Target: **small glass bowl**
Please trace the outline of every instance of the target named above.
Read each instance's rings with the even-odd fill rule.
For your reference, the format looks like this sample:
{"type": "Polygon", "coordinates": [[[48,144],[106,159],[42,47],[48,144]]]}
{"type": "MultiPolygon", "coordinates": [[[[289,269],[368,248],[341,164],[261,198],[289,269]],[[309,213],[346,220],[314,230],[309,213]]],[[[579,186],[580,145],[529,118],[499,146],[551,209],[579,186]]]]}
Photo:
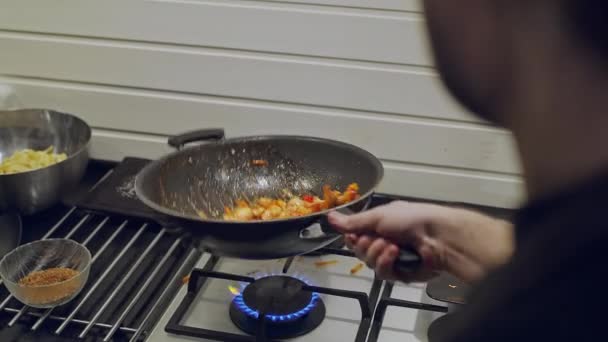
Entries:
{"type": "Polygon", "coordinates": [[[46,239],[32,242],[18,247],[4,256],[0,262],[0,275],[5,285],[11,294],[24,304],[37,308],[49,308],[65,304],[77,296],[84,286],[89,276],[91,257],[89,250],[84,246],[70,239],[46,239]],[[46,285],[20,285],[19,281],[33,272],[46,270],[53,268],[71,268],[79,273],[66,280],[46,285]]]}

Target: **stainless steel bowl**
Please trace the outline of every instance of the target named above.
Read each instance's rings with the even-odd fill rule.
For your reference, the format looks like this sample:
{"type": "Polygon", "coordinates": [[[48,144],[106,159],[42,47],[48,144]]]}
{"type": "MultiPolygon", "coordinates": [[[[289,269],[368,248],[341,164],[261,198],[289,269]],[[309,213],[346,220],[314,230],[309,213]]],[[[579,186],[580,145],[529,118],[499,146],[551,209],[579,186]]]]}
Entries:
{"type": "Polygon", "coordinates": [[[72,115],[51,110],[37,109],[24,109],[12,111],[0,111],[0,161],[17,151],[25,149],[43,150],[50,146],[54,146],[56,153],[66,153],[69,158],[56,164],[43,168],[25,172],[5,175],[0,175],[0,212],[17,212],[23,214],[32,214],[45,209],[56,203],[64,193],[80,181],[85,171],[88,160],[88,147],[91,137],[91,129],[84,121],[72,115]]]}

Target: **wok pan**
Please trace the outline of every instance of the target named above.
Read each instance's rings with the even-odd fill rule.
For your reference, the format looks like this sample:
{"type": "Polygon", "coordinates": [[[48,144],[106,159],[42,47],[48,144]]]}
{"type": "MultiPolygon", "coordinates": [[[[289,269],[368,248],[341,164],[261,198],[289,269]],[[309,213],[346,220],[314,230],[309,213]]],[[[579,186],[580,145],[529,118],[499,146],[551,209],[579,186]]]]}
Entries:
{"type": "MultiPolygon", "coordinates": [[[[192,132],[170,138],[168,143],[179,150],[147,165],[138,175],[135,186],[136,192],[141,201],[162,215],[158,219],[164,224],[182,227],[196,239],[202,248],[219,255],[255,259],[267,259],[297,255],[320,248],[336,239],[339,235],[331,231],[325,221],[327,211],[301,217],[266,221],[224,221],[222,217],[225,206],[232,206],[236,199],[254,199],[262,196],[279,197],[285,189],[296,195],[307,193],[321,194],[323,185],[328,184],[333,188],[344,189],[352,182],[359,183],[361,198],[333,209],[354,212],[364,209],[375,189],[383,176],[382,164],[370,153],[352,145],[327,139],[299,136],[258,136],[224,139],[224,131],[219,128],[192,132]],[[264,166],[254,166],[253,160],[265,160],[264,166]],[[206,141],[196,146],[184,147],[187,143],[206,141]]],[[[417,255],[404,250],[404,260],[409,263],[421,261],[417,255]]]]}

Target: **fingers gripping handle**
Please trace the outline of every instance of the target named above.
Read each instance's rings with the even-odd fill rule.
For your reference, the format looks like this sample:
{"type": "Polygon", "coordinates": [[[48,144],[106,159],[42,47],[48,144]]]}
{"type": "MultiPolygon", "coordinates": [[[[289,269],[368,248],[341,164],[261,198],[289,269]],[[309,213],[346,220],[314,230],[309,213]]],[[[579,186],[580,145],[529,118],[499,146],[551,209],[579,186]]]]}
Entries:
{"type": "MultiPolygon", "coordinates": [[[[402,273],[411,273],[417,271],[422,265],[422,259],[420,255],[412,248],[405,247],[401,247],[397,258],[393,266],[395,271],[402,273]]],[[[354,214],[354,212],[346,207],[338,210],[341,214],[350,215],[354,214]]]]}
{"type": "Polygon", "coordinates": [[[422,258],[415,250],[410,248],[400,247],[399,254],[393,266],[395,270],[400,273],[410,273],[414,272],[422,266],[422,258]]]}

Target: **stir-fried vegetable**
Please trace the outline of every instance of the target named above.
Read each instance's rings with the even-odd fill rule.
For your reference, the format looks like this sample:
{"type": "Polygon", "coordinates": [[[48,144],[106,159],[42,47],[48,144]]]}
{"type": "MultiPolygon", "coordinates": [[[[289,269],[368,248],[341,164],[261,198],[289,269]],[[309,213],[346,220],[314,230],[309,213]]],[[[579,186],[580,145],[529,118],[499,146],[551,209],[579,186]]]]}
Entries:
{"type": "Polygon", "coordinates": [[[359,198],[359,187],[357,183],[351,183],[344,192],[334,190],[328,185],[323,186],[323,199],[311,194],[305,194],[299,197],[295,196],[284,199],[274,199],[266,197],[261,197],[251,203],[244,200],[236,200],[234,207],[225,207],[224,218],[226,220],[238,221],[269,220],[310,215],[316,212],[333,208],[339,205],[346,204],[359,198]]]}

